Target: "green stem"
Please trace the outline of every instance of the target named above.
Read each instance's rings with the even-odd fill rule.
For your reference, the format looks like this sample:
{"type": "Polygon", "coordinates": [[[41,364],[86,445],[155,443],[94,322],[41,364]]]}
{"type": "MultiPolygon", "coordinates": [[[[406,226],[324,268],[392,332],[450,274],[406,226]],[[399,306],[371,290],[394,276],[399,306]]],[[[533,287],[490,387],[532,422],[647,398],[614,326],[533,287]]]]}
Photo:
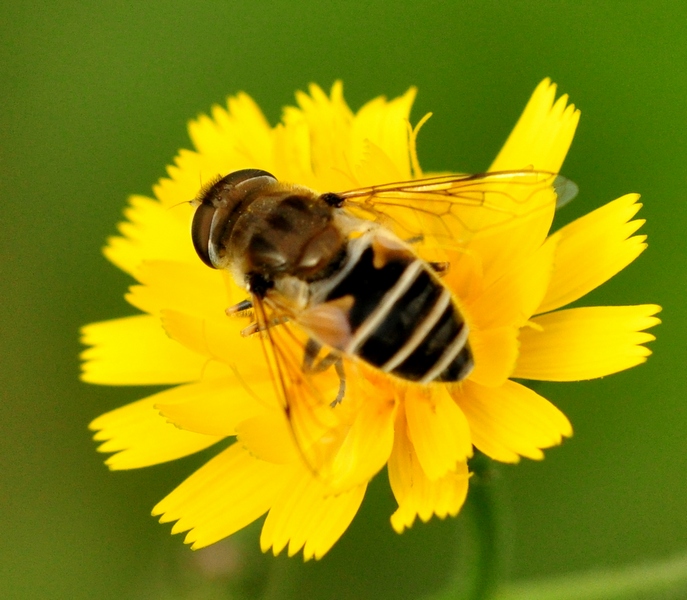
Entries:
{"type": "Polygon", "coordinates": [[[497,486],[497,474],[491,460],[479,452],[470,462],[470,467],[473,473],[466,508],[474,521],[475,531],[474,537],[476,545],[473,572],[473,586],[467,597],[471,600],[486,600],[494,597],[502,574],[504,552],[501,528],[500,510],[497,486]]]}
{"type": "Polygon", "coordinates": [[[494,599],[502,572],[505,553],[502,529],[502,520],[498,479],[494,463],[486,456],[478,452],[470,462],[470,468],[472,475],[468,497],[462,512],[463,526],[459,528],[460,562],[456,566],[454,575],[442,591],[425,598],[425,600],[489,600],[494,599]]]}
{"type": "Polygon", "coordinates": [[[302,569],[302,561],[299,557],[295,558],[291,558],[283,556],[270,557],[271,561],[270,569],[267,575],[266,585],[260,600],[283,600],[289,598],[295,598],[294,593],[296,589],[298,576],[302,569]]]}

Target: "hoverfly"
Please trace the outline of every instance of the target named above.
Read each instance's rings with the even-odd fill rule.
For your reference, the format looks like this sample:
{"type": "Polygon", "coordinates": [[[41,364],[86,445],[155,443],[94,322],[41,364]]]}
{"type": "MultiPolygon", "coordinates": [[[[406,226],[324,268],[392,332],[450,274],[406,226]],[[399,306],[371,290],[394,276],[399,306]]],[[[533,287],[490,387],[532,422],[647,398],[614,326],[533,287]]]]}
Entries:
{"type": "Polygon", "coordinates": [[[451,265],[424,261],[413,246],[420,240],[430,240],[440,247],[460,249],[475,237],[512,224],[514,220],[548,214],[577,195],[576,185],[554,173],[531,170],[494,172],[478,175],[449,175],[322,194],[303,186],[282,183],[265,170],[246,169],[228,174],[200,193],[192,225],[192,241],[200,259],[211,268],[228,270],[251,297],[227,310],[228,314],[252,312],[255,320],[245,333],[261,333],[281,401],[298,445],[310,464],[315,462],[309,449],[317,445],[327,427],[314,434],[294,416],[303,405],[332,411],[347,400],[345,364],[364,364],[375,372],[422,385],[466,379],[474,366],[468,326],[453,295],[440,278],[451,265]],[[337,377],[323,386],[315,376],[326,372],[337,377]]]}

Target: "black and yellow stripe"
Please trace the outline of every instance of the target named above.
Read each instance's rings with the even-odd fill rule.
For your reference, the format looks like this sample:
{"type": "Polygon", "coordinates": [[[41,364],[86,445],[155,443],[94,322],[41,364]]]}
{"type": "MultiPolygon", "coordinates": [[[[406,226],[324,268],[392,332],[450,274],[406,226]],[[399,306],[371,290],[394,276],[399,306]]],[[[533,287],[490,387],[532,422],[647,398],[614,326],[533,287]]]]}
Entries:
{"type": "Polygon", "coordinates": [[[467,340],[468,327],[453,302],[450,293],[430,272],[430,267],[410,253],[397,255],[378,268],[374,263],[375,256],[372,247],[367,247],[327,295],[326,302],[348,296],[354,299],[349,315],[352,337],[344,352],[356,355],[377,368],[406,380],[428,383],[435,381],[458,381],[465,378],[473,368],[473,358],[467,340]]]}

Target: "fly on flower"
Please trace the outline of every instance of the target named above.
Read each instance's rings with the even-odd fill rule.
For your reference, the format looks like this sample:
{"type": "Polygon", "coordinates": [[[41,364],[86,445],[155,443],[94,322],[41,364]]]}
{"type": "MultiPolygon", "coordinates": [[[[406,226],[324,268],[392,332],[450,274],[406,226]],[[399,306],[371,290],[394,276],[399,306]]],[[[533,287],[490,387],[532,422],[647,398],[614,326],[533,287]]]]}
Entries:
{"type": "Polygon", "coordinates": [[[572,424],[554,404],[523,384],[522,380],[575,381],[609,375],[645,362],[657,305],[567,307],[626,267],[645,250],[637,194],[627,194],[554,232],[550,231],[556,207],[573,197],[576,186],[558,176],[578,123],[579,111],[547,79],[537,87],[505,145],[484,174],[427,177],[420,168],[415,142],[420,127],[408,127],[415,89],[396,99],[375,98],[355,113],[346,104],[340,82],[328,94],[313,84],[273,127],[248,95],[240,94],[189,125],[195,150],[182,150],[154,190],[156,198],[132,197],[118,236],[109,239],[105,256],[136,280],[125,297],[141,313],[84,326],[83,380],[106,385],[163,385],[167,388],[100,416],[90,424],[111,469],[131,469],[172,461],[228,440],[211,459],[161,500],[152,511],[195,548],[207,546],[264,517],[260,548],[321,559],[344,533],[361,505],[370,481],[385,468],[397,506],[389,521],[399,534],[415,522],[458,515],[469,490],[468,460],[476,449],[501,463],[544,458],[544,451],[572,435],[572,424]],[[193,209],[187,200],[198,193],[198,179],[224,175],[200,193],[193,209]]]}
{"type": "Polygon", "coordinates": [[[530,170],[436,177],[321,194],[303,186],[281,183],[270,173],[257,169],[241,169],[220,179],[200,192],[192,225],[192,243],[202,261],[210,267],[228,270],[251,297],[226,310],[228,315],[252,313],[255,320],[243,333],[264,333],[266,357],[277,384],[277,391],[301,453],[319,478],[336,451],[332,427],[323,426],[325,413],[335,410],[346,397],[346,370],[344,362],[356,371],[356,360],[409,384],[458,383],[471,373],[475,365],[469,342],[469,327],[451,290],[441,282],[451,263],[424,261],[412,245],[431,239],[441,247],[460,248],[476,235],[512,225],[512,220],[532,218],[554,205],[566,204],[578,190],[573,183],[555,174],[530,170]],[[297,419],[304,408],[323,417],[297,419]],[[333,388],[330,369],[335,372],[339,383],[333,388]]]}

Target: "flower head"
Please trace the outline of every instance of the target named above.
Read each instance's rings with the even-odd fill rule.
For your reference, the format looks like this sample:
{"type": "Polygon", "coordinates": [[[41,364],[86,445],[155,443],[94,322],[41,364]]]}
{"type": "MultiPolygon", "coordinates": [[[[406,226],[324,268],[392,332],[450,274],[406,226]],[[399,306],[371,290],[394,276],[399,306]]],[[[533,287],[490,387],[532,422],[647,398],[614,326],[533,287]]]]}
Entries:
{"type": "MultiPolygon", "coordinates": [[[[90,424],[111,469],[137,468],[173,460],[210,447],[225,438],[236,439],[159,503],[152,511],[198,549],[232,534],[267,513],[261,536],[262,549],[321,558],[342,535],[359,509],[369,480],[386,465],[398,507],[390,520],[399,533],[419,519],[457,515],[466,497],[469,477],[467,462],[475,447],[497,461],[517,462],[522,456],[535,459],[573,433],[569,421],[552,403],[514,379],[573,381],[604,376],[643,363],[650,352],[643,344],[655,338],[644,330],[658,324],[656,305],[561,308],[585,295],[631,263],[646,248],[645,236],[634,234],[644,221],[632,219],[640,207],[635,193],[624,196],[550,234],[555,201],[506,221],[482,207],[458,207],[454,222],[471,222],[474,235],[446,245],[431,231],[412,247],[422,259],[449,264],[441,281],[467,322],[475,369],[459,383],[410,384],[370,366],[351,355],[342,356],[348,374],[344,399],[335,406],[312,400],[297,381],[287,380],[288,412],[273,383],[274,364],[266,357],[261,335],[241,336],[249,322],[245,316],[227,316],[224,310],[247,297],[228,271],[208,269],[195,253],[189,229],[194,209],[186,200],[198,196],[198,183],[244,168],[264,169],[281,181],[299,183],[322,193],[423,178],[415,150],[416,129],[407,125],[415,89],[391,101],[378,97],[353,114],[343,99],[341,83],[335,83],[328,97],[317,85],[297,95],[297,107],[286,107],[280,124],[271,128],[256,104],[242,93],[189,124],[195,151],[182,150],[154,190],[155,198],[132,196],[119,236],[109,239],[105,256],[137,281],[125,297],[142,314],[88,325],[83,330],[83,380],[110,385],[171,385],[175,386],[103,415],[90,424]]],[[[571,143],[580,113],[546,79],[538,86],[516,126],[489,171],[529,170],[557,174],[571,143]]],[[[500,192],[526,207],[529,193],[511,181],[500,192]]],[[[320,388],[338,389],[340,382],[333,368],[314,375],[320,388]]],[[[290,341],[298,346],[298,326],[290,341]]]]}

